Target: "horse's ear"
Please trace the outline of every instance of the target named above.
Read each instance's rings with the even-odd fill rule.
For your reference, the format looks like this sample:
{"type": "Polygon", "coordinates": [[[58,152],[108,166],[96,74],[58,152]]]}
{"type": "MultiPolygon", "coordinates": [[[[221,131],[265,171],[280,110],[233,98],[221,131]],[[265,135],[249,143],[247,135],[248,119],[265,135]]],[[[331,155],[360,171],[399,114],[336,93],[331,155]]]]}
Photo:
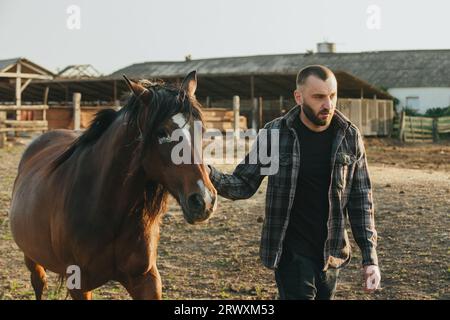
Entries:
{"type": "Polygon", "coordinates": [[[135,82],[129,79],[127,76],[123,75],[124,78],[128,86],[132,92],[135,96],[141,99],[145,102],[149,102],[150,95],[150,91],[138,83],[135,82]]]}
{"type": "Polygon", "coordinates": [[[188,95],[192,97],[196,94],[195,93],[197,86],[197,73],[194,69],[194,71],[192,71],[186,76],[182,82],[181,88],[185,90],[188,95]]]}

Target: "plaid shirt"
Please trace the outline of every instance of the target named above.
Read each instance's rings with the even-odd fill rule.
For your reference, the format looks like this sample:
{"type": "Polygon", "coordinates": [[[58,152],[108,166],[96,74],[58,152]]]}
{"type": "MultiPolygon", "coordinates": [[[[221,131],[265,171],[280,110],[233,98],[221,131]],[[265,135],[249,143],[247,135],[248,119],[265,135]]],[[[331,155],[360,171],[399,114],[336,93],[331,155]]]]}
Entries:
{"type": "MultiPolygon", "coordinates": [[[[331,181],[329,189],[329,215],[327,226],[328,233],[324,248],[324,270],[342,267],[349,263],[351,256],[350,244],[345,226],[348,216],[354,237],[361,251],[363,265],[378,265],[376,249],[377,237],[374,221],[374,212],[372,196],[372,189],[363,141],[359,131],[342,113],[336,110],[332,122],[336,129],[335,137],[332,145],[331,172],[331,181]]],[[[279,129],[279,169],[276,174],[268,176],[265,215],[260,246],[260,256],[263,263],[266,267],[273,269],[277,268],[283,249],[283,244],[296,191],[300,162],[300,149],[299,138],[293,126],[294,120],[299,117],[300,107],[296,106],[290,110],[287,114],[268,123],[265,127],[270,136],[270,130],[279,129]]],[[[213,184],[221,196],[233,200],[249,198],[256,192],[265,176],[261,172],[261,163],[249,164],[249,155],[255,152],[258,144],[265,144],[270,153],[270,139],[261,139],[260,132],[250,152],[236,168],[232,174],[225,174],[212,167],[210,177],[213,184]]]]}

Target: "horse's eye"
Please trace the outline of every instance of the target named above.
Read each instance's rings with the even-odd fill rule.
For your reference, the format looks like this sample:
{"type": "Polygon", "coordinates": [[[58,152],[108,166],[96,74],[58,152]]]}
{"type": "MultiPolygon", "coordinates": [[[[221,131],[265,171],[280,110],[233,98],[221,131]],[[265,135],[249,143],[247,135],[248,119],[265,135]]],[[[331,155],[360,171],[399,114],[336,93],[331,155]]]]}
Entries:
{"type": "Polygon", "coordinates": [[[159,129],[156,133],[157,139],[159,144],[162,144],[171,142],[171,138],[168,134],[164,129],[159,129]]]}
{"type": "Polygon", "coordinates": [[[163,129],[159,129],[156,133],[157,138],[160,139],[158,138],[163,138],[168,136],[167,132],[163,129]]]}

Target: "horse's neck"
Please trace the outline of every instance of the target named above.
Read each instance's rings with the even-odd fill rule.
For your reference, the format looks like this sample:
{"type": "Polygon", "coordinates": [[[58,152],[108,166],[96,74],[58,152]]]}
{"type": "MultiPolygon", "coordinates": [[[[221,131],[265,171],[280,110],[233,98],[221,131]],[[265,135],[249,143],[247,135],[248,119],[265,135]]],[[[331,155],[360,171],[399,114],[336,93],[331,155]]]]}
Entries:
{"type": "Polygon", "coordinates": [[[134,132],[127,132],[126,124],[124,125],[123,115],[120,115],[90,148],[87,162],[96,169],[92,180],[95,181],[96,191],[100,197],[99,201],[111,201],[118,210],[124,210],[128,207],[132,206],[143,197],[144,190],[146,181],[143,173],[140,168],[139,163],[135,163],[134,168],[130,168],[134,164],[135,150],[137,143],[134,132]]]}

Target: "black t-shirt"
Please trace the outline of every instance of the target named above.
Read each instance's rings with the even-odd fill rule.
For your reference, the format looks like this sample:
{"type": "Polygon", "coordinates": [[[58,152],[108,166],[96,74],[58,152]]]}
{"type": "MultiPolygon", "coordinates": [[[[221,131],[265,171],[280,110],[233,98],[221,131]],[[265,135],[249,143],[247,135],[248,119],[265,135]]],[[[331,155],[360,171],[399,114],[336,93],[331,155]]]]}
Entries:
{"type": "Polygon", "coordinates": [[[329,212],[329,199],[328,194],[331,176],[331,151],[334,135],[334,128],[333,123],[325,130],[321,132],[314,132],[307,128],[298,117],[294,125],[300,144],[300,161],[299,176],[297,180],[296,192],[285,240],[285,245],[291,250],[301,255],[309,257],[321,265],[323,264],[323,255],[324,245],[327,235],[327,224],[329,212]]]}

